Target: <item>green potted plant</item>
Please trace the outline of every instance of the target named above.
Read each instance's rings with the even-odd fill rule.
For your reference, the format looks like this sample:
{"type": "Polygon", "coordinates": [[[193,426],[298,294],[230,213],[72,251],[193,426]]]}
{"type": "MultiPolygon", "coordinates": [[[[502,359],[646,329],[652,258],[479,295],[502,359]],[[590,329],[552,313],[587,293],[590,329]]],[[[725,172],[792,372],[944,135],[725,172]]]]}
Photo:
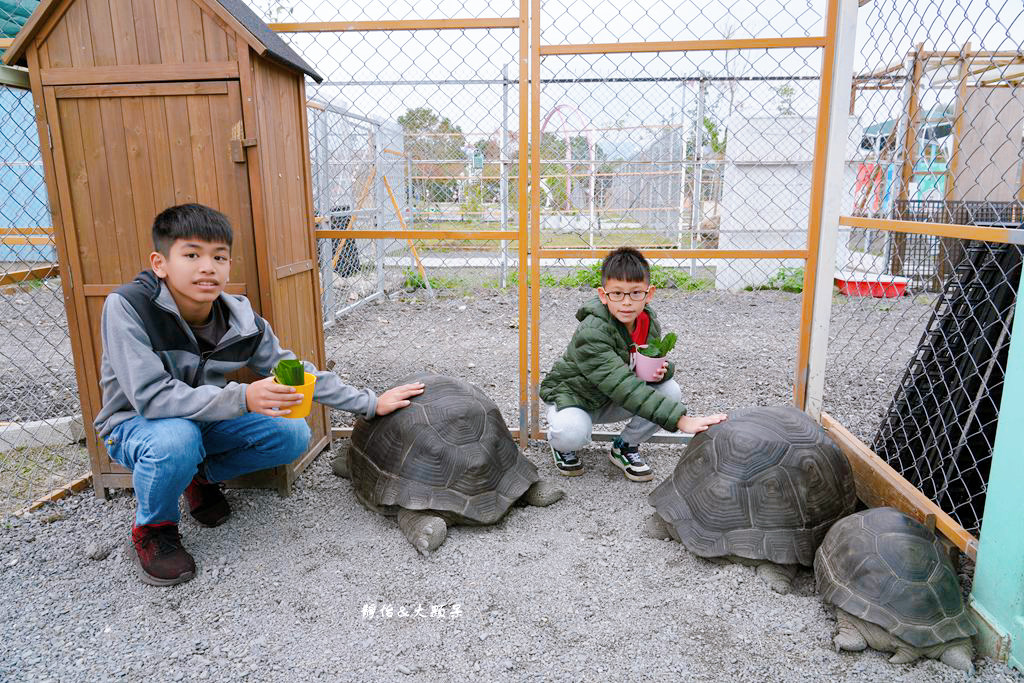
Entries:
{"type": "Polygon", "coordinates": [[[303,398],[301,403],[289,409],[289,413],[282,417],[293,418],[305,418],[310,413],[316,378],[313,374],[306,372],[302,362],[296,359],[283,359],[274,367],[273,374],[276,382],[283,385],[294,386],[297,392],[301,394],[303,398]]]}
{"type": "Polygon", "coordinates": [[[677,339],[677,334],[670,332],[663,337],[649,337],[646,345],[638,346],[637,351],[633,354],[634,370],[638,377],[647,382],[655,381],[655,373],[662,367],[665,357],[675,346],[677,339]]]}

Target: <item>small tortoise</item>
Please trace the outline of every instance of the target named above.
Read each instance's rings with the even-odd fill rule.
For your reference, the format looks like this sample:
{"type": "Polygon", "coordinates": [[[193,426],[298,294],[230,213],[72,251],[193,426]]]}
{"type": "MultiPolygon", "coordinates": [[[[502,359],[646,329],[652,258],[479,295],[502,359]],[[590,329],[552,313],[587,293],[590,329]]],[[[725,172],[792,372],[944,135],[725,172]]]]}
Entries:
{"type": "Polygon", "coordinates": [[[658,510],[647,520],[647,533],[656,538],[674,538],[699,556],[757,566],[757,574],[779,593],[789,593],[798,565],[812,566],[814,553],[829,527],[837,520],[853,511],[856,500],[854,483],[849,463],[819,425],[803,412],[788,406],[752,408],[730,414],[729,419],[694,436],[671,475],[650,494],[648,502],[658,510]]]}
{"type": "Polygon", "coordinates": [[[972,637],[977,631],[967,614],[953,565],[936,536],[921,524],[893,508],[883,507],[859,512],[842,519],[832,526],[816,553],[814,566],[817,588],[824,602],[835,606],[839,630],[833,641],[837,650],[859,651],[869,646],[876,650],[896,653],[888,661],[898,664],[912,662],[922,656],[940,660],[951,667],[974,673],[972,637]]]}
{"type": "Polygon", "coordinates": [[[564,492],[552,482],[540,480],[536,467],[521,454],[495,403],[480,388],[459,379],[430,373],[417,373],[399,383],[423,382],[426,388],[423,394],[412,398],[410,406],[370,421],[359,419],[354,427],[348,453],[333,460],[334,473],[351,479],[356,497],[368,508],[385,515],[396,515],[399,527],[418,551],[424,554],[439,547],[446,537],[448,523],[479,525],[495,524],[515,502],[547,507],[562,497],[564,492]]]}

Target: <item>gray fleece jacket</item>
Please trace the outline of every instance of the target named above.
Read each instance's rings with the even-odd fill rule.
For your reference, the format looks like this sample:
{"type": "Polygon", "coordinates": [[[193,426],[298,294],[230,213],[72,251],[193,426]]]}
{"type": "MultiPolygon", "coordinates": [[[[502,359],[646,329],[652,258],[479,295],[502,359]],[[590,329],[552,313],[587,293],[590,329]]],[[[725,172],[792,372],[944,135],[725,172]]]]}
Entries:
{"type": "MultiPolygon", "coordinates": [[[[103,439],[119,424],[137,415],[150,419],[177,417],[200,421],[215,421],[231,419],[246,414],[245,384],[227,381],[225,375],[246,366],[261,376],[269,376],[279,360],[296,358],[295,354],[281,347],[269,324],[255,313],[246,297],[221,294],[220,298],[229,312],[228,329],[215,349],[202,354],[191,329],[181,315],[167,286],[150,271],[143,271],[132,282],[117,289],[106,298],[102,314],[101,329],[103,348],[100,382],[104,404],[93,422],[97,433],[103,439]]],[[[335,373],[318,370],[308,362],[304,362],[306,370],[317,377],[313,399],[321,404],[371,418],[375,415],[377,399],[374,391],[347,386],[335,373]]]]}

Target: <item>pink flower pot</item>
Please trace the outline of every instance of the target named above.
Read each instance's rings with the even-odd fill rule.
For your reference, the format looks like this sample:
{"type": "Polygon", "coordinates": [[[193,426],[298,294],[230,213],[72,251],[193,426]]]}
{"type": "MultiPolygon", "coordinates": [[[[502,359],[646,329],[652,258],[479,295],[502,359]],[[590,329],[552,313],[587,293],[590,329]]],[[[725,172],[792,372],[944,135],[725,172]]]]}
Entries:
{"type": "Polygon", "coordinates": [[[644,355],[638,352],[633,352],[634,364],[634,371],[639,378],[647,382],[655,381],[655,374],[662,366],[666,359],[664,357],[658,358],[652,358],[644,355]]]}

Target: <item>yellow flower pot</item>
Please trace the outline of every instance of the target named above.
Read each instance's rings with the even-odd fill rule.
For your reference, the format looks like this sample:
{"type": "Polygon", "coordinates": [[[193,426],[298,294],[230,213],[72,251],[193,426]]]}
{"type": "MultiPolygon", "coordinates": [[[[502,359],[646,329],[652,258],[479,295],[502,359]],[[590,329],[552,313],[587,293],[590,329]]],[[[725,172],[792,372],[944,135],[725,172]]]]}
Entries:
{"type": "Polygon", "coordinates": [[[316,380],[316,376],[308,372],[304,372],[304,384],[294,387],[297,393],[302,394],[303,398],[302,402],[290,408],[290,412],[282,417],[294,419],[301,419],[306,418],[309,414],[311,409],[315,384],[316,380]]]}

